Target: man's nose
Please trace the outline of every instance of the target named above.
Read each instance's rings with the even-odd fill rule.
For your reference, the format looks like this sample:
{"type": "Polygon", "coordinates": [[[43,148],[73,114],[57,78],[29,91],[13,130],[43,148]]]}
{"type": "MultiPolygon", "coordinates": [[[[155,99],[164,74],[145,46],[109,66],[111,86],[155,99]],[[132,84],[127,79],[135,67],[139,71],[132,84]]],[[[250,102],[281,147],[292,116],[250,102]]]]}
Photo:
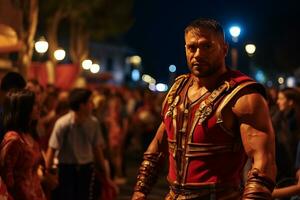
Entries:
{"type": "Polygon", "coordinates": [[[195,53],[194,56],[196,58],[204,57],[203,56],[203,50],[202,52],[200,48],[197,48],[195,53]]]}

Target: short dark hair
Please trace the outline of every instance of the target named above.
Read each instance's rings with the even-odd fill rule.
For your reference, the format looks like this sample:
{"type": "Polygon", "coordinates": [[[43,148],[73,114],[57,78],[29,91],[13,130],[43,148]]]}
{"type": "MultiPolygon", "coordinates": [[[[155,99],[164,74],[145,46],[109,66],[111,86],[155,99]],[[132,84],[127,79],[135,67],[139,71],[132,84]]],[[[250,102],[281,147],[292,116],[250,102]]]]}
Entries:
{"type": "Polygon", "coordinates": [[[19,132],[24,132],[29,131],[31,118],[30,116],[33,110],[33,108],[35,101],[35,95],[33,92],[26,89],[21,89],[23,90],[12,90],[7,93],[4,99],[3,108],[3,123],[5,131],[10,131],[10,130],[19,132]]]}
{"type": "Polygon", "coordinates": [[[71,90],[69,97],[69,105],[72,111],[78,111],[80,106],[80,104],[84,104],[88,102],[89,99],[92,94],[92,92],[88,89],[78,88],[74,88],[76,89],[71,90]]]}
{"type": "Polygon", "coordinates": [[[8,73],[4,75],[1,81],[1,90],[5,92],[7,92],[12,89],[24,89],[26,85],[26,82],[22,76],[22,75],[16,72],[8,72],[8,73]]]}
{"type": "Polygon", "coordinates": [[[185,34],[186,34],[191,31],[194,30],[206,29],[212,31],[223,38],[225,42],[225,36],[223,28],[221,24],[215,20],[211,19],[204,18],[200,18],[191,22],[185,29],[185,34]]]}

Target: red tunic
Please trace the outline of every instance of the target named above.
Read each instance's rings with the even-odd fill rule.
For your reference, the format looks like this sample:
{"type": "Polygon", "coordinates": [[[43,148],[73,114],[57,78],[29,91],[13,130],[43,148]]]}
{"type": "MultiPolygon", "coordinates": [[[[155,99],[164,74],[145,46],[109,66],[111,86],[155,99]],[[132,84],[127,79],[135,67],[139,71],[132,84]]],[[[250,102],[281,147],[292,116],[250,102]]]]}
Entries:
{"type": "Polygon", "coordinates": [[[21,134],[21,136],[15,132],[7,132],[0,146],[0,169],[1,175],[7,187],[8,191],[13,198],[19,200],[46,200],[45,196],[41,187],[40,181],[37,172],[37,168],[41,161],[42,157],[37,143],[34,141],[33,147],[25,142],[24,137],[28,137],[28,135],[21,134]]]}
{"type": "Polygon", "coordinates": [[[202,123],[199,123],[199,119],[196,114],[202,101],[207,100],[210,94],[205,94],[197,100],[193,102],[187,101],[187,91],[191,82],[189,74],[176,81],[178,85],[176,89],[171,89],[166,99],[168,101],[163,108],[163,116],[169,143],[169,168],[168,179],[171,184],[183,186],[190,186],[216,184],[223,184],[235,186],[241,184],[242,171],[246,161],[247,157],[241,144],[239,133],[231,133],[222,126],[222,118],[220,114],[221,104],[223,108],[229,100],[225,97],[233,96],[242,88],[251,85],[259,85],[250,78],[240,72],[231,70],[224,74],[220,81],[220,86],[226,81],[230,82],[231,87],[229,91],[223,92],[218,97],[213,103],[212,111],[202,123]]]}

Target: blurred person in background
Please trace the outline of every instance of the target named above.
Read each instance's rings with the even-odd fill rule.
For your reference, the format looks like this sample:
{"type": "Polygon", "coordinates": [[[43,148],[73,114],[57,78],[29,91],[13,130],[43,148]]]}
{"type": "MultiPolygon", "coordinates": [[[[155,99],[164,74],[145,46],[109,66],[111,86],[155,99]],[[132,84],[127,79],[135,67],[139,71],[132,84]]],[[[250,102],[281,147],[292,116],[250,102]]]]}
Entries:
{"type": "Polygon", "coordinates": [[[3,106],[3,121],[5,132],[4,138],[1,142],[0,151],[0,173],[7,187],[8,191],[15,200],[42,200],[46,199],[43,191],[41,185],[40,177],[38,175],[38,168],[40,164],[43,164],[43,158],[38,144],[35,137],[30,130],[31,123],[39,118],[39,107],[34,93],[28,90],[12,90],[6,94],[3,106]]]}
{"type": "Polygon", "coordinates": [[[90,90],[81,88],[82,89],[76,88],[69,93],[69,104],[71,111],[59,118],[55,123],[54,128],[50,137],[49,144],[46,156],[46,169],[50,170],[52,166],[55,152],[58,152],[58,170],[59,184],[57,190],[58,200],[65,200],[69,199],[76,200],[89,200],[98,199],[100,190],[106,186],[106,188],[113,188],[114,192],[116,192],[116,187],[111,180],[109,175],[105,169],[105,162],[103,154],[103,147],[104,143],[103,138],[98,121],[91,113],[93,108],[92,93],[90,90]],[[100,187],[97,183],[97,174],[100,174],[100,178],[104,181],[100,187]]]}
{"type": "Polygon", "coordinates": [[[300,193],[300,144],[299,140],[300,132],[300,91],[296,88],[285,88],[280,90],[279,90],[277,102],[279,110],[279,113],[275,117],[274,125],[276,133],[276,137],[277,145],[276,152],[278,171],[278,178],[277,185],[273,192],[272,197],[276,199],[286,200],[299,199],[300,193]]]}
{"type": "Polygon", "coordinates": [[[267,93],[267,97],[269,98],[267,98],[269,110],[271,118],[273,119],[274,116],[279,112],[277,103],[278,93],[278,89],[273,87],[269,88],[266,89],[267,93]]]}
{"type": "Polygon", "coordinates": [[[273,116],[273,124],[276,136],[276,160],[278,172],[277,177],[277,181],[281,181],[286,178],[294,177],[295,171],[295,162],[297,146],[299,140],[300,134],[300,129],[299,122],[300,124],[299,113],[300,93],[294,88],[286,88],[279,90],[278,94],[277,103],[279,112],[273,116]]]}
{"type": "Polygon", "coordinates": [[[29,90],[34,92],[36,96],[37,100],[37,103],[40,105],[38,106],[42,106],[41,104],[43,103],[44,99],[44,90],[42,85],[35,79],[31,79],[27,81],[26,85],[26,89],[30,89],[29,90]]]}
{"type": "Polygon", "coordinates": [[[3,109],[3,101],[5,96],[7,92],[13,89],[21,89],[25,88],[26,84],[26,82],[22,75],[16,72],[9,72],[5,74],[1,80],[0,91],[0,141],[4,134],[3,125],[3,120],[1,120],[3,109]]]}
{"type": "Polygon", "coordinates": [[[114,175],[114,181],[118,184],[122,184],[126,183],[124,168],[124,147],[127,134],[128,125],[126,109],[125,108],[125,104],[119,92],[115,92],[108,97],[109,100],[107,104],[107,108],[106,112],[105,121],[107,129],[110,159],[112,164],[114,175]]]}

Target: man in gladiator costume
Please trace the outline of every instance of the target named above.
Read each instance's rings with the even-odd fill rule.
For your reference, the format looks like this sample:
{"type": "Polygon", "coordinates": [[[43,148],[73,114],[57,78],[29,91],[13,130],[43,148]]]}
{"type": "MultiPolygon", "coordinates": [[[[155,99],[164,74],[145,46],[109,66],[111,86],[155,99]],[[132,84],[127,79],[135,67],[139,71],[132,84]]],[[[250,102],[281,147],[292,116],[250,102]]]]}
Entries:
{"type": "Polygon", "coordinates": [[[263,86],[240,72],[229,69],[225,64],[225,57],[229,48],[225,40],[223,29],[219,23],[210,19],[199,19],[192,22],[185,30],[185,47],[187,63],[191,73],[179,76],[168,93],[162,107],[162,122],[158,129],[154,138],[145,153],[139,170],[132,200],[142,200],[146,199],[155,180],[162,161],[168,156],[169,166],[167,179],[171,189],[165,198],[166,200],[197,199],[205,200],[222,199],[226,200],[241,199],[271,199],[276,172],[274,145],[274,136],[263,86]],[[252,161],[247,180],[243,183],[242,174],[244,166],[248,158],[252,161]]]}

